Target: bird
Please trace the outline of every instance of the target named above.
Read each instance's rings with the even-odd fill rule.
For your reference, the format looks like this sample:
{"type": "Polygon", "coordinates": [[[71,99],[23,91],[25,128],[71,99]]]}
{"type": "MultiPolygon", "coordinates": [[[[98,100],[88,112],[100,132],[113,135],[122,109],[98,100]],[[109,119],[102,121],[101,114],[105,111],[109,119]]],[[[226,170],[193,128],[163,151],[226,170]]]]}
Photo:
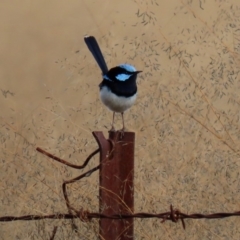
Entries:
{"type": "Polygon", "coordinates": [[[110,131],[115,131],[114,125],[114,121],[115,113],[121,113],[123,126],[121,130],[120,130],[123,136],[125,129],[124,118],[124,112],[130,108],[135,102],[137,97],[137,86],[136,79],[137,81],[137,76],[141,71],[137,71],[135,67],[132,65],[124,63],[112,68],[109,70],[97,41],[94,36],[85,36],[84,40],[88,48],[92,54],[102,72],[102,81],[99,85],[100,91],[100,98],[103,104],[109,109],[113,112],[112,125],[110,131]]]}

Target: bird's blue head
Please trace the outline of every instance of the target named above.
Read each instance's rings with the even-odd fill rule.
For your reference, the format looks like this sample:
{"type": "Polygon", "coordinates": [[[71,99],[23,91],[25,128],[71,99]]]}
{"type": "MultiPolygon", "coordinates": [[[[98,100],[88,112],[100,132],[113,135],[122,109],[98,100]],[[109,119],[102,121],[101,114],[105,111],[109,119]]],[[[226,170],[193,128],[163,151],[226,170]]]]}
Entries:
{"type": "Polygon", "coordinates": [[[124,82],[131,79],[132,77],[136,77],[137,74],[141,72],[142,71],[136,71],[135,67],[129,64],[122,64],[115,67],[113,68],[108,71],[108,73],[103,76],[104,79],[110,81],[117,81],[124,82]]]}
{"type": "Polygon", "coordinates": [[[131,73],[135,72],[136,72],[136,71],[135,67],[129,64],[121,64],[117,67],[119,67],[129,72],[133,72],[131,73]]]}
{"type": "Polygon", "coordinates": [[[120,65],[110,69],[107,73],[103,75],[103,80],[101,84],[100,85],[100,89],[104,86],[106,86],[115,94],[119,96],[130,97],[137,93],[137,83],[136,85],[137,74],[141,72],[142,71],[136,71],[135,67],[131,65],[127,64],[122,64],[120,65]]]}

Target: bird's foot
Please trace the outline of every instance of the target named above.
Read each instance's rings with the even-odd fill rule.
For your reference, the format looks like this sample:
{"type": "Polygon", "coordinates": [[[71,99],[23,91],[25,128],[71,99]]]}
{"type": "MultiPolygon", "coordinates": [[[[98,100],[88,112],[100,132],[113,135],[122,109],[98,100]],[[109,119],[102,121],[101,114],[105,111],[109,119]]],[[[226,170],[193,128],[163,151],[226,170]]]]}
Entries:
{"type": "Polygon", "coordinates": [[[121,128],[123,129],[119,130],[120,134],[120,139],[123,139],[124,135],[125,128],[121,128]]]}

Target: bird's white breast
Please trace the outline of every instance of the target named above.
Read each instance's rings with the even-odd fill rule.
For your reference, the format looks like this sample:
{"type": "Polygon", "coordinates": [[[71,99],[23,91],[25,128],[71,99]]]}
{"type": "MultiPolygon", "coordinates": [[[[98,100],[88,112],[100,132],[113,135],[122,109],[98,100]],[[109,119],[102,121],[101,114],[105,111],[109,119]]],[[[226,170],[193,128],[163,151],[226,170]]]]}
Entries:
{"type": "Polygon", "coordinates": [[[110,91],[107,86],[103,86],[100,91],[100,98],[103,103],[112,111],[117,112],[123,112],[130,108],[135,102],[137,95],[138,94],[132,95],[134,96],[128,97],[118,96],[110,91]]]}

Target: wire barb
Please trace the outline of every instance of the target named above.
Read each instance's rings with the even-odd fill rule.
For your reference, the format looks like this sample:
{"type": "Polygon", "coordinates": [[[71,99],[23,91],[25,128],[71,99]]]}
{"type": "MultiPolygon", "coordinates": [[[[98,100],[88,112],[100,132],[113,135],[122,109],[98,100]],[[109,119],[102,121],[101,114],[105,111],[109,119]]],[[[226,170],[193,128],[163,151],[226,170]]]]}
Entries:
{"type": "Polygon", "coordinates": [[[89,217],[89,212],[86,210],[81,209],[78,213],[78,215],[79,219],[83,222],[88,222],[92,219],[90,218],[89,217]]]}

